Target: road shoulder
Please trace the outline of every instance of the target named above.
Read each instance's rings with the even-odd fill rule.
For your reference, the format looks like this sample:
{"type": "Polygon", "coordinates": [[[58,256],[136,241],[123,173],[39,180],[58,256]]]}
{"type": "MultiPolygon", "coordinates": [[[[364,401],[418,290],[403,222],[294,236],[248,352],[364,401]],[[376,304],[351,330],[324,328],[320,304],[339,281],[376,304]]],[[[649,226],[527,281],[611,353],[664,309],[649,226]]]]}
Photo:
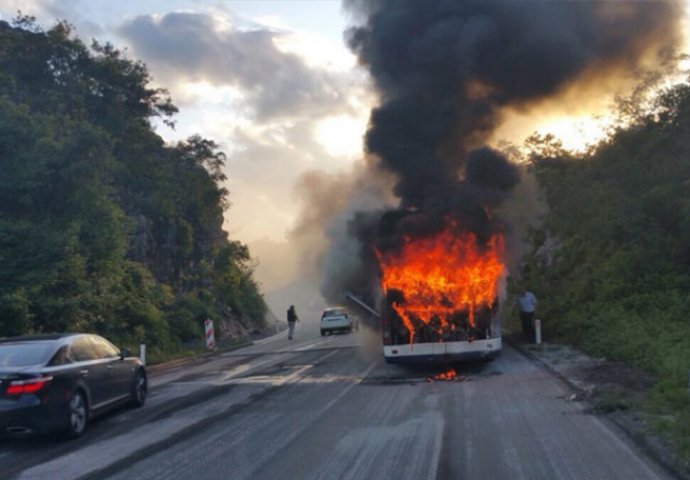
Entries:
{"type": "Polygon", "coordinates": [[[567,345],[544,343],[540,345],[528,344],[519,334],[509,334],[504,336],[504,341],[523,355],[543,367],[567,385],[573,391],[567,400],[585,402],[587,411],[612,423],[653,460],[679,479],[690,480],[690,464],[679,457],[672,447],[661,436],[654,432],[643,410],[643,405],[655,383],[654,376],[619,363],[591,357],[567,345]]]}

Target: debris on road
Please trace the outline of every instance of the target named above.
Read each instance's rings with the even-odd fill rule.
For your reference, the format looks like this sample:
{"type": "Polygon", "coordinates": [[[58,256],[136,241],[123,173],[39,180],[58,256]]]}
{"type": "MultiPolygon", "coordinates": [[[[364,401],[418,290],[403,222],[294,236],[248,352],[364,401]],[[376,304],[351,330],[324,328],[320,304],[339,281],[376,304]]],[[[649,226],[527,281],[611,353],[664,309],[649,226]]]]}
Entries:
{"type": "Polygon", "coordinates": [[[462,382],[467,380],[467,377],[461,375],[457,375],[457,373],[454,368],[450,368],[446,371],[426,378],[427,382],[441,381],[454,382],[462,382]]]}

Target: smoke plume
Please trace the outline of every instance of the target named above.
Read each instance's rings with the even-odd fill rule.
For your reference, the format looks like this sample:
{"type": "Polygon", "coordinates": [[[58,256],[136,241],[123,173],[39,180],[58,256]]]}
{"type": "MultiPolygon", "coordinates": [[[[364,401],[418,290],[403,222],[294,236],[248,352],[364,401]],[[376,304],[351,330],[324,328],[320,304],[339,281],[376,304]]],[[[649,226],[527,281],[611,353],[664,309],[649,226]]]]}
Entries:
{"type": "Polygon", "coordinates": [[[344,243],[359,245],[359,271],[346,275],[326,275],[324,293],[331,298],[342,291],[362,285],[362,278],[371,274],[372,257],[368,250],[376,236],[389,227],[397,235],[422,235],[442,228],[443,219],[450,217],[475,234],[480,242],[497,230],[509,231],[512,214],[520,224],[525,216],[519,205],[508,208],[501,205],[511,199],[533,205],[523,197],[533,188],[514,189],[520,182],[522,169],[486,144],[507,109],[527,110],[578,85],[595,85],[600,81],[652,64],[679,44],[682,3],[675,1],[611,1],[429,0],[343,0],[357,24],[346,32],[346,42],[369,72],[379,97],[379,105],[372,110],[364,144],[369,160],[365,177],[393,176],[393,195],[399,199],[399,211],[370,211],[351,214],[346,222],[340,215],[341,232],[349,240],[332,241],[327,258],[334,256],[344,243]]]}
{"type": "Polygon", "coordinates": [[[378,158],[377,166],[398,176],[395,191],[403,206],[422,206],[432,198],[453,196],[462,179],[480,188],[507,190],[517,183],[515,172],[497,152],[487,152],[484,143],[501,121],[501,111],[508,107],[524,109],[579,82],[590,82],[638,67],[643,62],[676,45],[680,36],[681,3],[674,1],[598,1],[438,0],[345,0],[346,7],[365,21],[346,33],[348,44],[371,74],[380,97],[380,105],[372,111],[365,141],[367,150],[378,158]]]}

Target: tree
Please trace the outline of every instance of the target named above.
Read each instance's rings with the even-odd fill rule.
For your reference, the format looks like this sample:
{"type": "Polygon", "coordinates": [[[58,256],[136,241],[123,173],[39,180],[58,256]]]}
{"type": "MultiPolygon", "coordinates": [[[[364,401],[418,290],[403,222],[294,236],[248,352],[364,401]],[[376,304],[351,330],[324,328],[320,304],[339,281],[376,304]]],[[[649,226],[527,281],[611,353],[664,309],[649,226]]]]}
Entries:
{"type": "Polygon", "coordinates": [[[247,246],[229,240],[222,227],[228,192],[223,188],[225,156],[214,142],[196,135],[176,145],[166,145],[151,127],[151,117],[160,117],[170,123],[177,110],[166,91],[149,87],[150,77],[144,63],[128,60],[113,45],[94,42],[90,49],[74,36],[72,27],[64,21],[44,32],[30,17],[19,17],[13,26],[0,21],[0,182],[0,258],[5,266],[0,273],[0,336],[43,331],[94,330],[126,343],[146,339],[159,349],[174,349],[181,340],[188,340],[192,329],[180,326],[175,320],[188,314],[190,294],[204,302],[207,314],[234,322],[241,318],[261,326],[266,307],[251,274],[247,246]]]}

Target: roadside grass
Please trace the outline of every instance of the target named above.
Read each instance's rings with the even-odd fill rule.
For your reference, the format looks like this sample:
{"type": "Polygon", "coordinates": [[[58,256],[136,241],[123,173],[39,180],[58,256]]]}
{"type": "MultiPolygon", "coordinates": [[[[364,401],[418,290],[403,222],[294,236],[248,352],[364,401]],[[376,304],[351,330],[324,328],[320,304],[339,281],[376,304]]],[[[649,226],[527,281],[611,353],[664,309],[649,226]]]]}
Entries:
{"type": "Polygon", "coordinates": [[[629,395],[625,392],[621,390],[608,390],[601,393],[599,400],[598,398],[593,407],[593,412],[598,413],[605,414],[623,410],[629,410],[635,406],[629,395]]]}
{"type": "Polygon", "coordinates": [[[654,430],[675,446],[680,457],[687,462],[690,462],[690,397],[687,375],[683,381],[663,380],[657,384],[650,394],[648,401],[644,407],[648,421],[654,430]]]}

